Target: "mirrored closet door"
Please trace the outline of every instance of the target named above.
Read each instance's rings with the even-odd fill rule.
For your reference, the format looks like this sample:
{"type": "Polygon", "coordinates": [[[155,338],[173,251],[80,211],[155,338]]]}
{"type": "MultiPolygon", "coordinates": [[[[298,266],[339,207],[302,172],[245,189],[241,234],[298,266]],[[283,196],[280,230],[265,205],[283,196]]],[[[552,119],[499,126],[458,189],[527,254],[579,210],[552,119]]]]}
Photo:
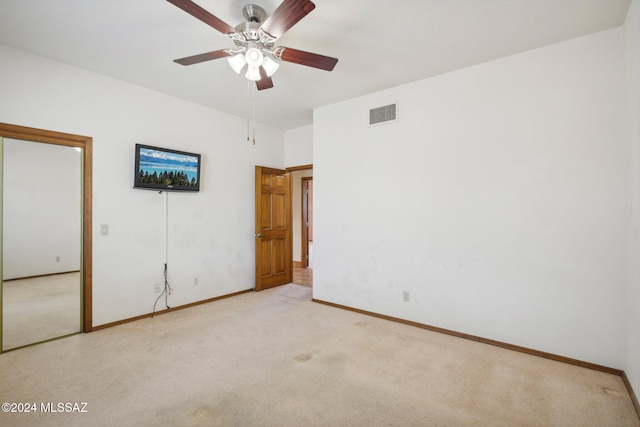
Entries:
{"type": "Polygon", "coordinates": [[[83,247],[85,198],[84,147],[6,137],[0,135],[2,180],[2,252],[1,323],[2,351],[9,350],[69,335],[83,331],[85,264],[83,247]]]}

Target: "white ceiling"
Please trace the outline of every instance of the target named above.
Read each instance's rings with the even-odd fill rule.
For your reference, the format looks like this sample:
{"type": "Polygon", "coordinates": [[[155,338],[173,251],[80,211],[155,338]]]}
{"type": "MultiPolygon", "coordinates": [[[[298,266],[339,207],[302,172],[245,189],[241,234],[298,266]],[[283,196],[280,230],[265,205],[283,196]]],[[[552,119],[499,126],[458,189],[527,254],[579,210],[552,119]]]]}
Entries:
{"type": "MultiPolygon", "coordinates": [[[[314,108],[379,90],[622,25],[631,0],[314,0],[316,8],[279,40],[277,44],[339,58],[333,73],[284,62],[273,78],[274,88],[256,93],[256,120],[283,130],[310,124],[314,108]]],[[[243,117],[250,117],[252,91],[243,76],[234,73],[224,59],[184,67],[173,62],[177,58],[234,46],[228,38],[165,0],[0,0],[0,43],[142,86],[243,117]]],[[[243,22],[242,6],[248,3],[259,4],[270,14],[282,0],[195,0],[198,4],[232,26],[243,22]]]]}

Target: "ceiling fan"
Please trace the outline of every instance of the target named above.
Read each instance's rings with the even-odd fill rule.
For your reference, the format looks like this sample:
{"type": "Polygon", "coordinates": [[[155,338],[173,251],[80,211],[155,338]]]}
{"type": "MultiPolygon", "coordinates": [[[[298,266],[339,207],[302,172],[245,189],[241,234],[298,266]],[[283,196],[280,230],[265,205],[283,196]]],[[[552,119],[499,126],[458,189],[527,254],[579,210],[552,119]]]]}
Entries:
{"type": "Polygon", "coordinates": [[[249,4],[243,7],[243,16],[248,20],[234,28],[190,0],[167,0],[171,3],[230,38],[236,45],[236,49],[221,49],[174,60],[177,64],[190,65],[226,57],[233,70],[239,74],[247,65],[246,78],[255,81],[258,90],[273,88],[273,83],[271,77],[279,67],[279,61],[289,62],[328,71],[332,71],[339,59],[282,46],[274,46],[278,39],[316,7],[311,0],[284,0],[269,17],[261,6],[249,4]]]}

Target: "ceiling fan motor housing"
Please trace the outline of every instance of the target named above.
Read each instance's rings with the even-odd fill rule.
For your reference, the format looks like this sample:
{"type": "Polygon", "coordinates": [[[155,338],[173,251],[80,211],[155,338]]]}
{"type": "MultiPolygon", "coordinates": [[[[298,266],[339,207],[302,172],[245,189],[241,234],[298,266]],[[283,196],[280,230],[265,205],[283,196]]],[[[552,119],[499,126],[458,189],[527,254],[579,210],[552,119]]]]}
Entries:
{"type": "Polygon", "coordinates": [[[243,15],[247,21],[259,24],[262,24],[267,16],[266,11],[261,7],[256,5],[248,4],[243,7],[243,15]]]}
{"type": "Polygon", "coordinates": [[[266,53],[270,53],[276,41],[276,39],[264,31],[261,27],[267,17],[266,11],[260,6],[250,4],[243,7],[243,15],[248,22],[238,24],[235,28],[235,33],[227,34],[234,42],[238,46],[244,50],[253,47],[257,48],[266,53]]]}
{"type": "Polygon", "coordinates": [[[246,44],[246,42],[254,41],[258,41],[260,37],[259,32],[260,24],[255,22],[246,22],[240,24],[235,27],[236,32],[244,36],[244,40],[240,39],[241,40],[235,39],[234,41],[236,44],[241,46],[246,44]]]}

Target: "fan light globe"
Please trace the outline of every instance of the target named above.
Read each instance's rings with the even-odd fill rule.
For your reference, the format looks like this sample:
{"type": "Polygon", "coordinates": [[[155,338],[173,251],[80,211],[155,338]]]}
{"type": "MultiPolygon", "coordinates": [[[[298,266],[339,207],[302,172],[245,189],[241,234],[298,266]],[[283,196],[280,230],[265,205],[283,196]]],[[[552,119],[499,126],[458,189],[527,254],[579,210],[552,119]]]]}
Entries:
{"type": "Polygon", "coordinates": [[[246,63],[245,56],[242,54],[237,54],[235,55],[227,58],[227,60],[232,69],[238,74],[242,71],[242,69],[246,63]]]}
{"type": "Polygon", "coordinates": [[[263,60],[263,61],[262,65],[265,70],[266,74],[270,77],[276,72],[280,65],[280,64],[270,58],[266,56],[265,56],[263,60]]]}
{"type": "Polygon", "coordinates": [[[249,66],[245,75],[246,78],[253,81],[257,81],[261,79],[260,73],[258,67],[249,66]]]}
{"type": "Polygon", "coordinates": [[[251,48],[246,51],[245,57],[247,64],[251,67],[257,68],[261,66],[263,62],[264,57],[262,53],[259,49],[255,48],[251,48]]]}

